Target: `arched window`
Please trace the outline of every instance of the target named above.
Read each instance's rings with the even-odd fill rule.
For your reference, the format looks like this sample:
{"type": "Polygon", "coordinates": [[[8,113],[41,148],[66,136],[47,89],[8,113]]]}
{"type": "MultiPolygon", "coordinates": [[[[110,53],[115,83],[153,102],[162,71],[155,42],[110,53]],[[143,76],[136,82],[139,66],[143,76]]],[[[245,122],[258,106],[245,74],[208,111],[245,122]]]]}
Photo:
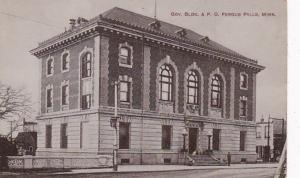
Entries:
{"type": "Polygon", "coordinates": [[[172,72],[169,66],[168,65],[164,65],[160,67],[159,72],[160,91],[160,100],[167,101],[172,101],[172,97],[173,79],[172,72]]]}
{"type": "Polygon", "coordinates": [[[191,104],[198,104],[198,94],[199,88],[198,81],[198,77],[196,73],[196,72],[191,70],[191,71],[188,72],[188,89],[187,93],[188,97],[188,103],[191,104]]]}
{"type": "Polygon", "coordinates": [[[82,69],[81,71],[82,73],[82,78],[90,77],[91,75],[91,57],[92,59],[91,53],[88,52],[84,54],[82,58],[82,67],[81,65],[82,69]]]}
{"type": "Polygon", "coordinates": [[[220,77],[221,76],[215,75],[214,75],[211,82],[211,105],[212,107],[221,108],[222,102],[221,94],[222,90],[222,83],[220,77]]]}
{"type": "Polygon", "coordinates": [[[131,50],[129,48],[125,47],[121,47],[120,50],[120,63],[122,64],[131,65],[131,50]]]}

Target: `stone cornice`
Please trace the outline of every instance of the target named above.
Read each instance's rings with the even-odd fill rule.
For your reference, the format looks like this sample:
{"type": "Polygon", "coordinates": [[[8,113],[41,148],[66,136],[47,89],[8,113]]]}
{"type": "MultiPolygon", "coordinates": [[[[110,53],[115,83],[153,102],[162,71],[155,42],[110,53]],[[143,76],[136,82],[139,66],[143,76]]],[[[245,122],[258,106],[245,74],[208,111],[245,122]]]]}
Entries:
{"type": "MultiPolygon", "coordinates": [[[[148,118],[159,119],[163,118],[165,119],[184,120],[185,117],[188,121],[189,121],[209,123],[217,123],[231,125],[256,127],[256,123],[253,121],[234,120],[228,119],[215,118],[207,116],[183,115],[185,114],[177,113],[158,113],[154,111],[145,111],[138,109],[119,108],[118,112],[121,117],[123,116],[125,117],[129,116],[130,117],[144,117],[148,118]]],[[[38,120],[50,119],[55,118],[66,117],[91,114],[109,115],[113,116],[114,112],[114,107],[104,106],[100,106],[100,108],[96,108],[88,110],[73,110],[57,112],[49,113],[38,116],[37,119],[38,120]]]]}
{"type": "Polygon", "coordinates": [[[183,50],[187,52],[208,57],[210,58],[235,64],[250,68],[258,72],[266,68],[265,67],[257,64],[257,61],[248,58],[240,57],[220,51],[214,50],[197,43],[187,40],[183,40],[178,37],[173,37],[169,35],[164,34],[161,32],[155,32],[155,30],[141,29],[137,26],[132,27],[127,24],[118,25],[121,23],[113,23],[114,21],[110,20],[106,20],[102,18],[98,18],[102,20],[93,20],[93,23],[88,23],[84,26],[76,28],[74,31],[68,32],[62,34],[52,38],[42,43],[36,48],[30,51],[30,53],[38,57],[46,55],[48,51],[57,49],[83,39],[89,36],[103,32],[107,33],[111,33],[145,41],[148,43],[153,43],[164,46],[169,47],[180,50],[183,50]]]}

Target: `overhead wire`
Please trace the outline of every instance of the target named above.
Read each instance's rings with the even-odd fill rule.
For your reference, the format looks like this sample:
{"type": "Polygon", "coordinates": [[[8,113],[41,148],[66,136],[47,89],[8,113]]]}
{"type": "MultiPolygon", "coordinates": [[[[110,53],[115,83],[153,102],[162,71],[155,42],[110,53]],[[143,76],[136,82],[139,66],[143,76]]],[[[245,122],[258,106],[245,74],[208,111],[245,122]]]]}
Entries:
{"type": "Polygon", "coordinates": [[[47,23],[32,19],[27,18],[13,14],[12,14],[5,12],[0,11],[0,14],[16,18],[21,19],[23,20],[32,22],[44,25],[51,27],[53,27],[61,30],[62,29],[66,28],[64,27],[52,24],[47,23]]]}

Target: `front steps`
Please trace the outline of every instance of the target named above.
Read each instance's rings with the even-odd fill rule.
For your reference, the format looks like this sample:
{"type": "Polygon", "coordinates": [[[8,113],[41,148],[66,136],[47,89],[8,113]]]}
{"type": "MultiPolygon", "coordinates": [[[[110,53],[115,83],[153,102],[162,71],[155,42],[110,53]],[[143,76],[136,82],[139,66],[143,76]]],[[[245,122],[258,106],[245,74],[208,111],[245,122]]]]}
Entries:
{"type": "Polygon", "coordinates": [[[197,166],[206,166],[215,165],[215,166],[217,165],[222,166],[226,165],[226,163],[219,160],[210,155],[206,155],[206,154],[204,155],[189,155],[187,156],[188,160],[188,164],[190,165],[197,166]]]}

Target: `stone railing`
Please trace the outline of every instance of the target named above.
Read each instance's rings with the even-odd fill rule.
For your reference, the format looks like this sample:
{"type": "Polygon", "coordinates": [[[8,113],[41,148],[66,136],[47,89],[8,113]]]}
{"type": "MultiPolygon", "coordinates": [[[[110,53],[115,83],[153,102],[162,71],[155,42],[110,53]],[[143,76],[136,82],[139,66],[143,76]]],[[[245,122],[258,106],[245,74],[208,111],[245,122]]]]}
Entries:
{"type": "Polygon", "coordinates": [[[8,167],[11,169],[36,169],[57,168],[93,168],[108,167],[112,167],[112,156],[108,155],[97,155],[93,156],[84,156],[62,157],[57,157],[35,156],[9,156],[8,159],[8,167]]]}

